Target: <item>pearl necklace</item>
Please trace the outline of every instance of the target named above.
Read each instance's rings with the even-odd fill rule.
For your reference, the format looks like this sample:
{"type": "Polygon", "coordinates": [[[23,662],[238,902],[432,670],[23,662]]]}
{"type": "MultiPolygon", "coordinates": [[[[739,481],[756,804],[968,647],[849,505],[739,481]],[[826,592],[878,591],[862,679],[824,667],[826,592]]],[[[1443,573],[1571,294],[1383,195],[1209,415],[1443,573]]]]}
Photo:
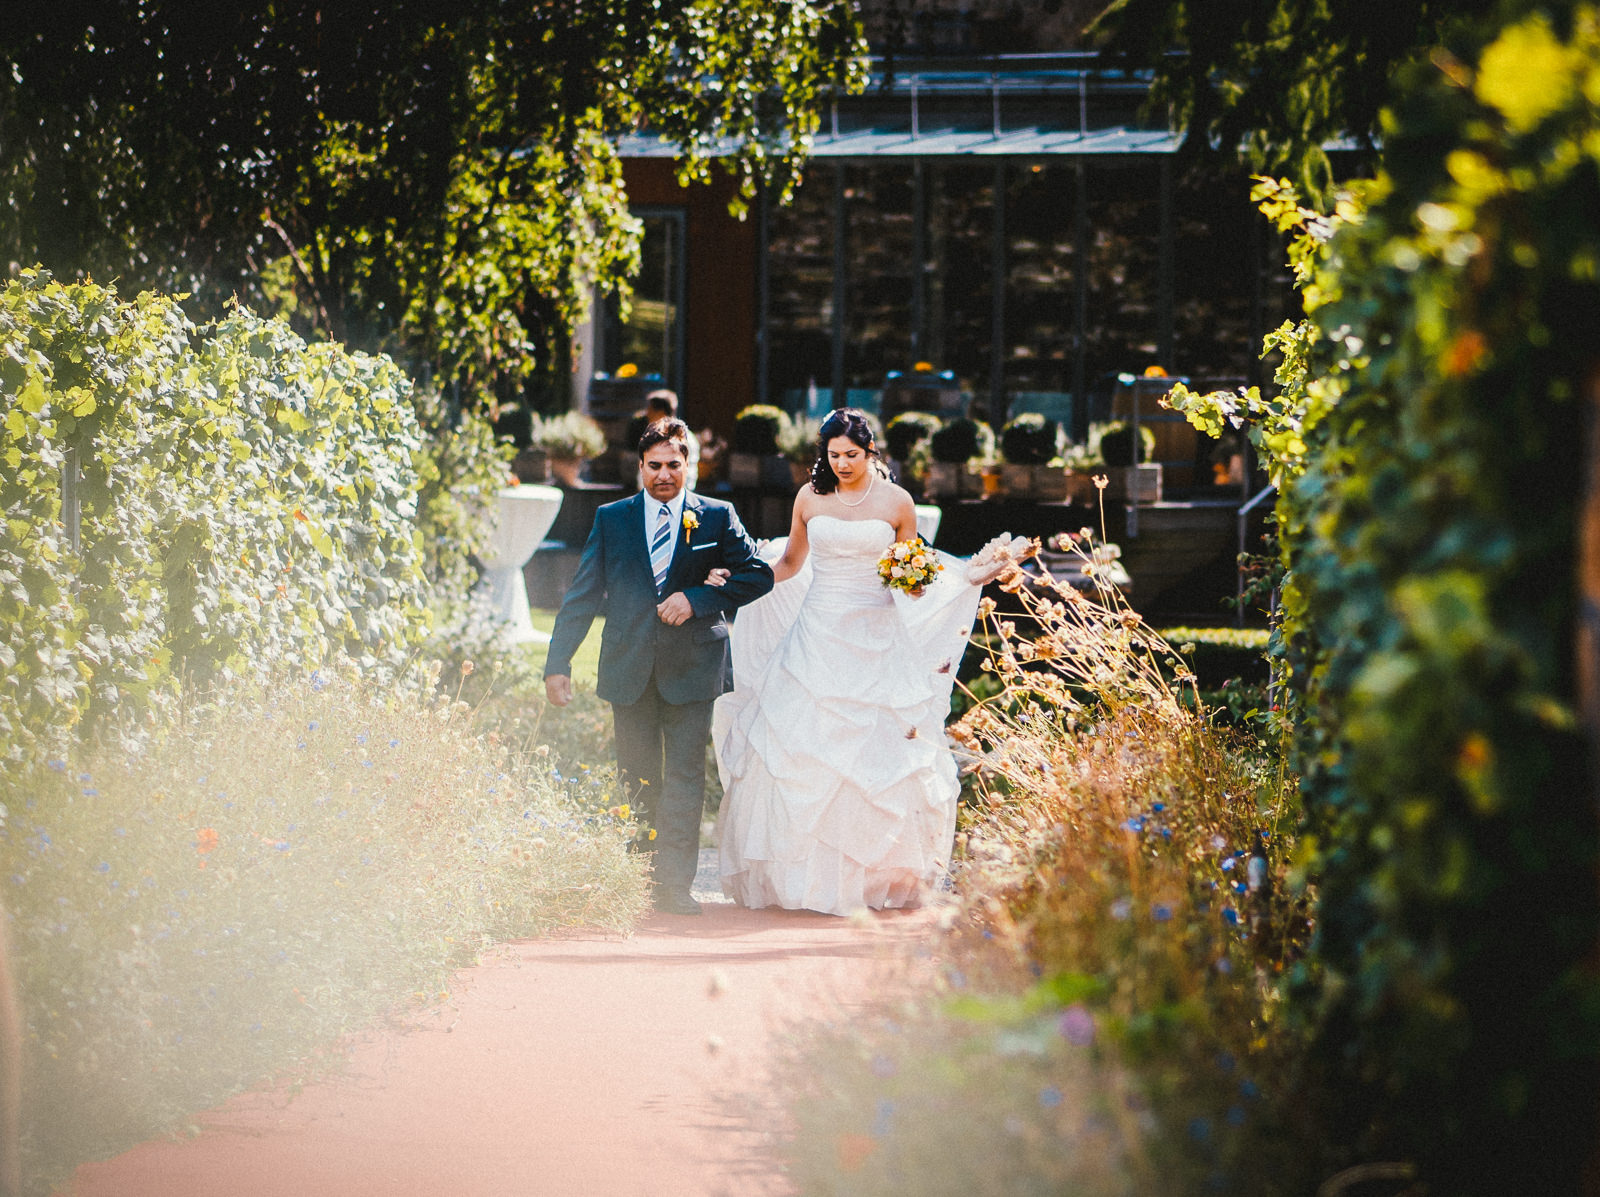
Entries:
{"type": "Polygon", "coordinates": [[[853,503],[845,501],[842,496],[842,491],[836,490],[835,496],[842,505],[852,508],[859,506],[869,497],[875,480],[875,474],[869,470],[869,480],[862,497],[853,503]]]}

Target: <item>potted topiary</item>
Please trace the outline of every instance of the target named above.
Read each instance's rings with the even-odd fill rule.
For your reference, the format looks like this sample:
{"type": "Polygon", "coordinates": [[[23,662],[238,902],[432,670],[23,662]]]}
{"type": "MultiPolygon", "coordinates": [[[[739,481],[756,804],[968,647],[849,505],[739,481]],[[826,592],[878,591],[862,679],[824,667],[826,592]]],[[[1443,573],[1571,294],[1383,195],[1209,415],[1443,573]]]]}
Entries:
{"type": "Polygon", "coordinates": [[[1002,470],[1004,489],[1009,496],[1055,501],[1066,497],[1065,471],[1059,466],[1051,467],[1062,447],[1063,435],[1059,424],[1038,413],[1021,413],[1005,425],[1000,436],[1000,450],[1004,463],[1002,470]]]}
{"type": "Polygon", "coordinates": [[[736,414],[732,430],[729,459],[729,481],[737,486],[782,486],[788,483],[790,475],[787,462],[783,455],[783,442],[789,434],[791,420],[785,412],[773,405],[753,404],[745,407],[736,414]]]}
{"type": "Polygon", "coordinates": [[[982,493],[981,479],[972,467],[992,460],[994,449],[993,431],[987,424],[969,417],[955,417],[929,436],[928,443],[931,459],[929,467],[928,490],[930,496],[945,496],[976,495],[982,493]]]}
{"type": "Polygon", "coordinates": [[[796,489],[802,488],[810,478],[817,451],[817,442],[821,424],[820,420],[802,417],[789,421],[779,437],[780,448],[789,468],[792,481],[796,489]]]}
{"type": "Polygon", "coordinates": [[[605,451],[606,441],[600,426],[593,418],[582,412],[570,411],[551,417],[534,417],[531,432],[531,443],[544,451],[548,459],[551,474],[559,485],[573,487],[580,485],[581,472],[585,461],[599,457],[605,451]]]}
{"type": "Polygon", "coordinates": [[[939,417],[931,413],[918,411],[909,411],[896,416],[889,422],[884,439],[884,449],[901,483],[915,494],[919,494],[926,480],[929,457],[928,440],[941,424],[939,417]]]}
{"type": "Polygon", "coordinates": [[[1100,428],[1097,442],[1099,455],[1105,464],[1109,482],[1107,497],[1136,503],[1159,502],[1161,498],[1161,466],[1148,460],[1154,452],[1154,435],[1149,427],[1140,425],[1138,439],[1134,438],[1133,428],[1124,421],[1114,421],[1100,428]]]}

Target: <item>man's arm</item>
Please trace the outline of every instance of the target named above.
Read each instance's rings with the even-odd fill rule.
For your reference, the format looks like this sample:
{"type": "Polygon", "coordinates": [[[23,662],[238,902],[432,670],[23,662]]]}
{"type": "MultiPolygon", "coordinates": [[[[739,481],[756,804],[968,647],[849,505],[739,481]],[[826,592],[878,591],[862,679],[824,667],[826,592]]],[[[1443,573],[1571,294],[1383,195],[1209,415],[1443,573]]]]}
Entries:
{"type": "Polygon", "coordinates": [[[733,508],[725,508],[728,521],[719,538],[719,565],[729,571],[728,579],[720,586],[705,584],[687,588],[682,592],[689,602],[695,616],[700,617],[735,608],[762,596],[772,589],[774,580],[771,567],[758,556],[755,545],[746,532],[733,508]]]}
{"type": "Polygon", "coordinates": [[[601,517],[597,514],[572,583],[564,598],[553,627],[544,675],[547,680],[547,693],[555,700],[547,679],[559,677],[567,680],[567,695],[570,699],[570,673],[572,660],[591,627],[605,596],[605,556],[601,517]]]}

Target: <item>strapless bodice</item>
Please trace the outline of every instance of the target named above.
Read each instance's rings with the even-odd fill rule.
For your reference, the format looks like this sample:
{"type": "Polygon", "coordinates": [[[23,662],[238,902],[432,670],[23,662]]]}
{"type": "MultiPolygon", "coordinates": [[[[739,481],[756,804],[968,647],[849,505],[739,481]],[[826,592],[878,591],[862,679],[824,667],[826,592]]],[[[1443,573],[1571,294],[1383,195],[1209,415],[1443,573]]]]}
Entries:
{"type": "Polygon", "coordinates": [[[813,575],[809,593],[811,601],[873,607],[892,605],[892,596],[878,576],[877,563],[894,540],[894,527],[887,521],[875,518],[849,520],[827,515],[816,515],[807,522],[807,531],[813,575]]]}

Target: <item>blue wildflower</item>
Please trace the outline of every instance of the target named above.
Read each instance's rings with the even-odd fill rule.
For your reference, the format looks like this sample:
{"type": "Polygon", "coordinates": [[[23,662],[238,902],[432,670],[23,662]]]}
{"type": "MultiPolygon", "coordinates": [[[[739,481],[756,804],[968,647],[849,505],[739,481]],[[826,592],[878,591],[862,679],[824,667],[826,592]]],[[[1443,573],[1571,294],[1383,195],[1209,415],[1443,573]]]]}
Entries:
{"type": "Polygon", "coordinates": [[[389,741],[389,747],[393,748],[399,746],[400,742],[399,738],[391,738],[389,741]]]}
{"type": "Polygon", "coordinates": [[[95,866],[95,871],[99,872],[103,874],[110,872],[110,866],[108,862],[103,861],[95,866]]]}
{"type": "Polygon", "coordinates": [[[310,731],[314,731],[318,730],[319,722],[313,719],[312,721],[308,722],[307,729],[310,731]]]}
{"type": "Polygon", "coordinates": [[[56,759],[52,759],[46,762],[49,769],[58,772],[65,772],[67,766],[65,760],[56,759]]]}
{"type": "Polygon", "coordinates": [[[1128,818],[1121,826],[1126,830],[1137,833],[1143,831],[1146,822],[1142,816],[1128,818]]]}
{"type": "Polygon", "coordinates": [[[1162,813],[1165,809],[1165,803],[1158,801],[1152,804],[1152,810],[1157,813],[1162,813]]]}
{"type": "Polygon", "coordinates": [[[1239,921],[1239,916],[1237,911],[1231,906],[1223,909],[1223,917],[1225,921],[1231,925],[1237,926],[1239,921]]]}
{"type": "Polygon", "coordinates": [[[870,1133],[875,1137],[883,1137],[889,1134],[891,1121],[896,1108],[894,1102],[886,1098],[880,1098],[877,1103],[875,1118],[870,1133]]]}
{"type": "Polygon", "coordinates": [[[1245,1110],[1237,1105],[1229,1107],[1226,1113],[1226,1120],[1231,1126],[1238,1127],[1244,1125],[1247,1116],[1245,1110]]]}
{"type": "Polygon", "coordinates": [[[1057,1107],[1062,1103],[1063,1097],[1061,1090],[1054,1086],[1046,1086],[1040,1090],[1038,1099],[1041,1106],[1047,1109],[1052,1109],[1057,1107]]]}
{"type": "Polygon", "coordinates": [[[1122,898],[1113,902],[1110,908],[1110,913],[1113,918],[1119,921],[1126,921],[1131,915],[1131,900],[1122,898]]]}
{"type": "Polygon", "coordinates": [[[1230,871],[1236,866],[1236,857],[1230,856],[1222,860],[1220,868],[1224,871],[1230,871]]]}
{"type": "Polygon", "coordinates": [[[1194,1117],[1188,1124],[1188,1133],[1191,1139],[1199,1143],[1205,1143],[1209,1141],[1212,1131],[1210,1120],[1203,1117],[1194,1117]]]}
{"type": "Polygon", "coordinates": [[[99,792],[97,788],[93,787],[84,787],[82,793],[86,796],[98,796],[99,792]]]}
{"type": "Polygon", "coordinates": [[[1260,1091],[1258,1086],[1251,1080],[1247,1079],[1240,1082],[1239,1091],[1242,1096],[1247,1099],[1254,1100],[1260,1096],[1260,1091]]]}
{"type": "Polygon", "coordinates": [[[1158,903],[1153,906],[1151,913],[1155,921],[1160,922],[1166,922],[1171,920],[1173,913],[1172,909],[1168,904],[1158,903]]]}
{"type": "Polygon", "coordinates": [[[1226,1051],[1221,1051],[1218,1055],[1215,1062],[1218,1069],[1225,1073],[1232,1071],[1236,1065],[1236,1061],[1232,1054],[1226,1051]]]}
{"type": "Polygon", "coordinates": [[[368,740],[366,733],[358,733],[355,738],[355,742],[359,745],[365,745],[368,740]]]}

